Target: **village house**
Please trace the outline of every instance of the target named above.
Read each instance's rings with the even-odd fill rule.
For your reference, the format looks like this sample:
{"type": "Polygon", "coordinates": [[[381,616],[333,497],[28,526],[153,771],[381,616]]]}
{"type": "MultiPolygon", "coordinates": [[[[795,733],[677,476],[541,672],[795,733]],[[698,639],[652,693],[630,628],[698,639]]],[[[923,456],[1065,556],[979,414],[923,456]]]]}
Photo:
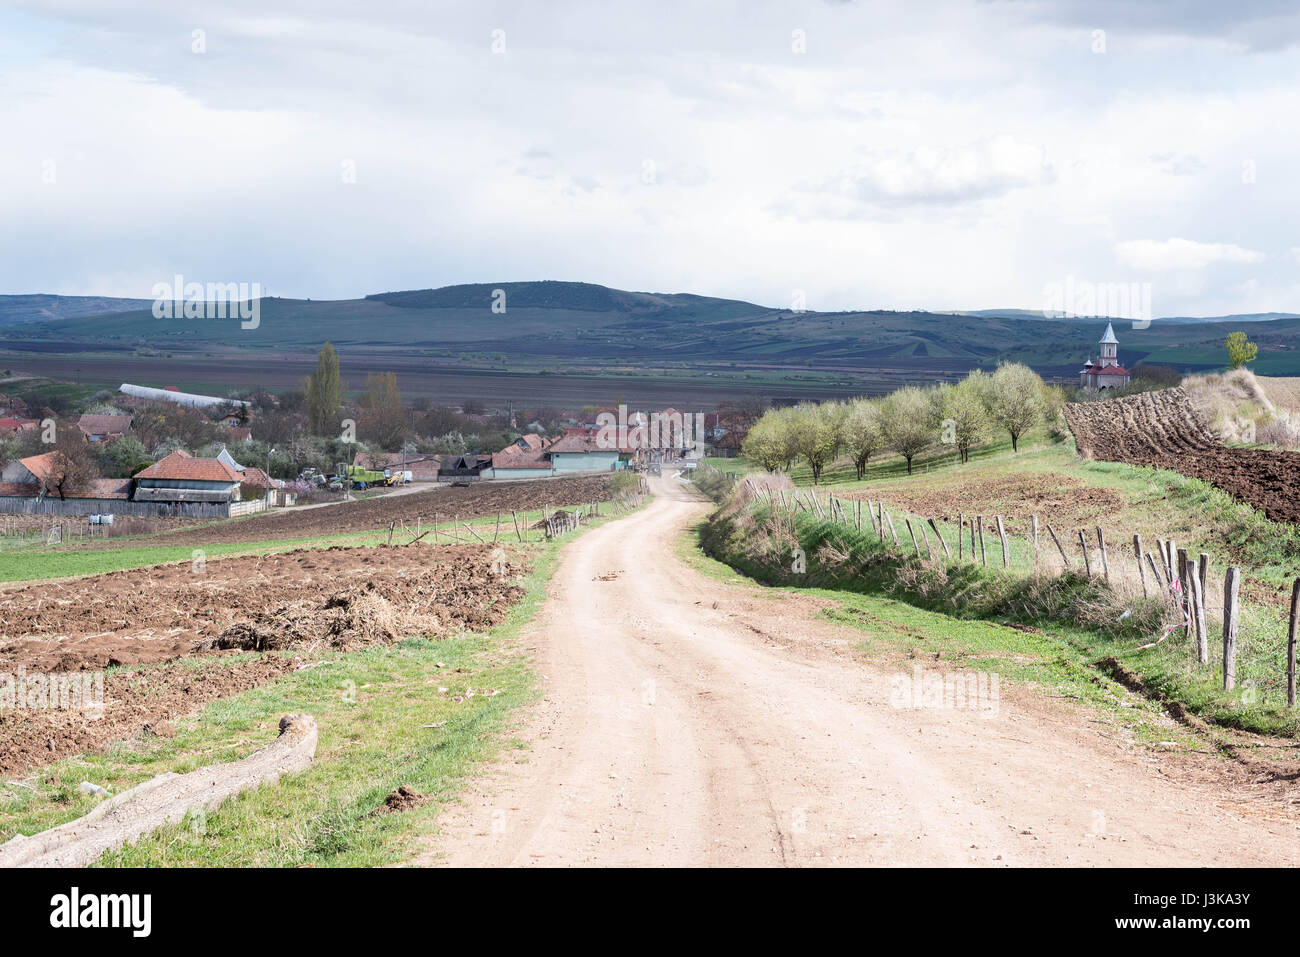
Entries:
{"type": "Polygon", "coordinates": [[[535,432],[524,435],[494,455],[492,461],[492,471],[494,479],[517,480],[544,477],[554,474],[553,464],[546,453],[547,441],[535,432]]]}
{"type": "Polygon", "coordinates": [[[132,417],[128,415],[108,414],[81,414],[77,421],[77,427],[89,442],[112,441],[125,435],[131,425],[132,417]]]}
{"type": "Polygon", "coordinates": [[[216,460],[232,469],[239,475],[241,491],[237,508],[242,512],[252,509],[249,503],[256,501],[264,501],[267,507],[288,506],[296,503],[296,495],[286,489],[285,482],[274,478],[262,469],[254,466],[245,466],[238,463],[224,446],[216,460]]]}
{"type": "Polygon", "coordinates": [[[284,483],[269,476],[260,468],[239,466],[224,449],[218,458],[197,458],[179,450],[138,473],[134,478],[100,479],[70,483],[63,482],[57,451],[12,461],[0,471],[0,513],[169,515],[182,514],[203,517],[226,517],[262,510],[274,504],[293,505],[293,496],[286,493],[284,483]],[[241,495],[241,485],[257,493],[247,497],[241,495]]]}
{"type": "MultiPolygon", "coordinates": [[[[126,501],[129,497],[130,479],[93,479],[83,486],[60,489],[62,474],[56,452],[50,452],[13,461],[7,464],[0,473],[0,500],[18,500],[51,497],[86,505],[81,511],[96,511],[95,500],[126,501]]],[[[0,511],[11,511],[0,505],[0,511]]],[[[108,510],[108,502],[103,509],[108,510]]]]}
{"type": "Polygon", "coordinates": [[[594,471],[612,471],[631,467],[638,450],[628,444],[626,433],[620,434],[615,442],[605,442],[599,433],[583,428],[565,429],[563,434],[548,447],[545,454],[549,457],[555,474],[594,471]]]}
{"type": "Polygon", "coordinates": [[[1132,377],[1130,372],[1119,364],[1117,355],[1118,343],[1112,324],[1108,323],[1100,342],[1101,352],[1100,359],[1095,364],[1090,356],[1080,374],[1080,385],[1085,388],[1097,390],[1120,387],[1129,385],[1132,377]]]}
{"type": "Polygon", "coordinates": [[[196,458],[181,450],[177,450],[135,475],[136,485],[133,500],[139,502],[229,504],[240,500],[241,473],[218,458],[196,458]]]}
{"type": "Polygon", "coordinates": [[[9,438],[17,435],[22,432],[36,430],[39,426],[39,420],[6,416],[0,418],[0,437],[9,438]]]}

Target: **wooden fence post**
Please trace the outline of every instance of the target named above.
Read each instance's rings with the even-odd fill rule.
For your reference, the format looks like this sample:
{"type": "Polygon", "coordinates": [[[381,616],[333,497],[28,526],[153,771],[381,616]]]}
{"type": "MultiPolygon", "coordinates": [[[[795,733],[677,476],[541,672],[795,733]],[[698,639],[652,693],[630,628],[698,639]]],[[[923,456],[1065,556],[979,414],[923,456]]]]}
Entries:
{"type": "Polygon", "coordinates": [[[1224,690],[1232,690],[1235,686],[1235,668],[1239,605],[1238,598],[1240,583],[1240,570],[1235,567],[1229,567],[1225,576],[1224,593],[1223,656],[1223,676],[1224,690]]]}
{"type": "Polygon", "coordinates": [[[964,516],[959,511],[957,524],[958,526],[957,532],[958,556],[959,561],[963,559],[964,543],[964,516]]]}
{"type": "Polygon", "coordinates": [[[1210,561],[1210,557],[1208,553],[1201,552],[1199,556],[1198,570],[1202,594],[1206,593],[1207,589],[1208,568],[1210,561]]]}
{"type": "Polygon", "coordinates": [[[1035,513],[1031,515],[1032,542],[1034,553],[1034,563],[1036,568],[1039,563],[1040,556],[1039,543],[1039,522],[1037,514],[1035,513]]]}
{"type": "Polygon", "coordinates": [[[1091,567],[1086,538],[1082,528],[1078,532],[1078,537],[1083,557],[1085,573],[1088,577],[1091,577],[1091,567]]]}
{"type": "Polygon", "coordinates": [[[1297,694],[1297,630],[1300,623],[1300,577],[1293,585],[1289,626],[1287,659],[1288,663],[1287,672],[1288,683],[1287,700],[1289,707],[1295,707],[1297,694]]]}
{"type": "Polygon", "coordinates": [[[1146,559],[1151,569],[1156,587],[1159,592],[1164,586],[1156,561],[1152,553],[1146,552],[1146,559]]]}
{"type": "Polygon", "coordinates": [[[1104,579],[1109,583],[1109,571],[1107,551],[1102,527],[1097,525],[1096,529],[1103,571],[1104,579]]]}
{"type": "Polygon", "coordinates": [[[1148,597],[1148,592],[1145,571],[1143,564],[1143,554],[1141,538],[1139,534],[1133,534],[1133,545],[1144,598],[1148,597]]]}
{"type": "MultiPolygon", "coordinates": [[[[950,561],[952,557],[950,550],[943,536],[934,519],[930,518],[928,522],[931,527],[934,531],[942,546],[946,556],[950,561]]],[[[960,535],[957,537],[960,539],[960,535]]]]}
{"type": "Polygon", "coordinates": [[[1202,664],[1208,663],[1208,626],[1205,612],[1204,595],[1198,575],[1192,574],[1189,578],[1191,590],[1192,620],[1195,626],[1198,662],[1202,664]]]}
{"type": "Polygon", "coordinates": [[[984,535],[984,524],[983,522],[982,515],[977,517],[979,528],[978,532],[979,540],[980,559],[982,566],[987,567],[986,553],[984,535]]]}
{"type": "Polygon", "coordinates": [[[918,528],[921,534],[921,538],[926,548],[927,557],[933,558],[934,554],[926,533],[924,524],[918,521],[918,528]]]}
{"type": "Polygon", "coordinates": [[[922,557],[920,547],[914,531],[911,524],[910,519],[905,518],[905,523],[912,541],[917,557],[922,557]]]}
{"type": "MultiPolygon", "coordinates": [[[[1187,549],[1179,548],[1176,555],[1176,565],[1181,586],[1181,604],[1184,615],[1190,619],[1191,615],[1190,588],[1190,578],[1195,574],[1194,567],[1190,567],[1187,549]]],[[[1191,634],[1190,626],[1187,633],[1191,634]]]]}
{"type": "Polygon", "coordinates": [[[1063,547],[1050,522],[1045,524],[1050,536],[1057,547],[1063,562],[1063,571],[1069,571],[1071,564],[1063,547]]]}
{"type": "Polygon", "coordinates": [[[899,541],[892,518],[888,514],[884,512],[882,503],[881,509],[884,520],[888,522],[889,530],[895,546],[899,546],[899,541]]]}
{"type": "Polygon", "coordinates": [[[1004,524],[1002,516],[998,515],[996,521],[1001,546],[1004,570],[1009,566],[1009,543],[1006,536],[1004,524]]]}

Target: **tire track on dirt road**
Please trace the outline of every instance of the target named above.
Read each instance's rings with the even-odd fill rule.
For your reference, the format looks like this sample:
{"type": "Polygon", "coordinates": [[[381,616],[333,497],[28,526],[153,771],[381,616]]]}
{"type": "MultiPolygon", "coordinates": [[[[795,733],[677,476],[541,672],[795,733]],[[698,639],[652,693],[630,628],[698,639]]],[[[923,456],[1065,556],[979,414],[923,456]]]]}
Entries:
{"type": "Polygon", "coordinates": [[[440,820],[440,832],[416,858],[418,864],[485,865],[1195,865],[1287,864],[1300,858],[1293,821],[1239,818],[1219,808],[1228,794],[1164,777],[1159,756],[1090,731],[1087,708],[1051,700],[1026,688],[1003,688],[996,716],[951,709],[901,710],[890,705],[891,672],[863,662],[855,650],[861,634],[816,618],[826,600],[724,583],[693,570],[674,553],[681,531],[712,508],[682,484],[666,479],[653,481],[656,498],[647,508],[583,534],[565,548],[542,610],[519,640],[541,673],[545,699],[529,709],[519,731],[529,750],[508,750],[440,820]]]}

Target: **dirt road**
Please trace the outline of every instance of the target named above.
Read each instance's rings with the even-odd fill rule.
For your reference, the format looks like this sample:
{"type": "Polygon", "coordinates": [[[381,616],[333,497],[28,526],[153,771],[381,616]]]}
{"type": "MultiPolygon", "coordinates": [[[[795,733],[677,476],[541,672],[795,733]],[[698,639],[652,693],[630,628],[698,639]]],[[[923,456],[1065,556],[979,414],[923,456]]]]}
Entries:
{"type": "Polygon", "coordinates": [[[545,606],[522,643],[536,655],[546,694],[518,731],[529,747],[508,752],[442,820],[440,834],[416,863],[464,865],[1221,865],[1294,864],[1300,857],[1295,821],[1286,814],[1264,813],[1250,795],[1227,795],[1210,775],[1170,774],[1157,753],[1100,734],[1083,706],[1004,686],[996,716],[955,709],[900,709],[891,705],[891,673],[863,661],[853,649],[861,634],[813,619],[825,601],[719,582],[691,568],[673,553],[681,530],[710,507],[667,477],[656,482],[657,498],[646,510],[586,533],[567,548],[545,606]]]}

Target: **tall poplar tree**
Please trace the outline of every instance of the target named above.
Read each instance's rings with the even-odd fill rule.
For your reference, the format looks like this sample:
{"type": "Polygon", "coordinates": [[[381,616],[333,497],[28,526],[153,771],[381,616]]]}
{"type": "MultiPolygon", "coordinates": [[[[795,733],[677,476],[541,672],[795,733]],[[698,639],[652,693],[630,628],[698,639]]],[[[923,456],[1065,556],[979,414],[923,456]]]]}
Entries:
{"type": "Polygon", "coordinates": [[[313,433],[319,435],[331,435],[339,432],[340,422],[338,415],[340,403],[340,372],[338,356],[330,342],[326,342],[320,350],[316,372],[308,378],[306,393],[306,404],[310,428],[313,433]]]}

